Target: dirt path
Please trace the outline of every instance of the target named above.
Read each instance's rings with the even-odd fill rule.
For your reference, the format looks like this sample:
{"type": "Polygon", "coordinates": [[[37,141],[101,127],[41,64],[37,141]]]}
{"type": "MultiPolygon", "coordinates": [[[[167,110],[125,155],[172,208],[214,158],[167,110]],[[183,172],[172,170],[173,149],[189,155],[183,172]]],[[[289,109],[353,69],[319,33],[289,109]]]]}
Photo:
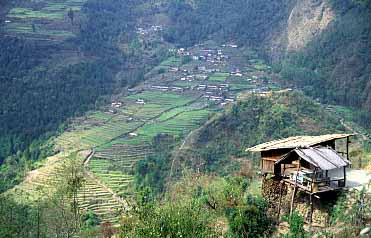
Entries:
{"type": "Polygon", "coordinates": [[[95,154],[95,150],[93,147],[91,151],[89,154],[85,159],[83,163],[83,164],[85,168],[88,164],[90,160],[95,154]]]}

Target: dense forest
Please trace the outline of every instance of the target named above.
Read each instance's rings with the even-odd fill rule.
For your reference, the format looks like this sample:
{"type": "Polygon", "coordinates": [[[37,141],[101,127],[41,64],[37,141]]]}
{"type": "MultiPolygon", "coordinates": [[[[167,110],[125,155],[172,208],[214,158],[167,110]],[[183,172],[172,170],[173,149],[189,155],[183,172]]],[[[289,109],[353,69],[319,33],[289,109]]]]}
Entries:
{"type": "Polygon", "coordinates": [[[2,181],[0,191],[20,181],[24,172],[32,168],[32,162],[45,157],[51,153],[51,149],[36,145],[41,145],[52,135],[63,130],[67,119],[97,107],[105,100],[102,96],[111,94],[114,88],[123,88],[128,85],[132,85],[143,79],[142,65],[134,59],[128,60],[129,56],[120,50],[117,45],[119,35],[124,30],[128,36],[120,41],[130,42],[133,38],[135,12],[130,12],[125,9],[134,9],[134,5],[141,2],[125,1],[118,5],[113,2],[104,2],[90,1],[83,9],[87,17],[80,25],[81,32],[77,37],[63,42],[52,42],[36,41],[31,39],[10,37],[5,34],[0,36],[0,64],[1,92],[0,99],[2,103],[0,109],[0,164],[4,163],[0,176],[2,181]],[[77,62],[63,62],[64,55],[69,51],[76,52],[80,56],[77,62]],[[129,75],[119,80],[114,80],[116,73],[126,68],[129,63],[133,69],[129,75]],[[136,61],[139,65],[138,70],[131,63],[136,61]],[[102,9],[106,12],[102,16],[102,9]]]}
{"type": "Polygon", "coordinates": [[[369,2],[365,1],[361,4],[350,1],[332,1],[330,4],[336,14],[336,18],[321,35],[310,42],[305,48],[299,52],[290,54],[287,58],[281,65],[280,75],[285,79],[304,90],[304,92],[327,103],[345,105],[362,110],[357,114],[358,122],[366,127],[370,127],[371,109],[371,77],[371,67],[370,63],[371,47],[369,40],[371,37],[371,29],[370,25],[365,23],[371,21],[371,6],[369,2]]]}

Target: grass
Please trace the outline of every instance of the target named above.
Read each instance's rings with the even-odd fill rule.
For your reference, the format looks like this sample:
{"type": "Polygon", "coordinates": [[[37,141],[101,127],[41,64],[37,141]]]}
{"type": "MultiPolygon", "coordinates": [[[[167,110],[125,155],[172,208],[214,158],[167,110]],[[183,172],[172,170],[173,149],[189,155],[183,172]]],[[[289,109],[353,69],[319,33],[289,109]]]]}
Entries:
{"type": "MultiPolygon", "coordinates": [[[[209,111],[205,109],[200,109],[196,110],[184,111],[174,116],[173,114],[169,112],[170,115],[173,116],[170,120],[156,121],[152,123],[146,125],[142,127],[137,130],[137,134],[141,136],[149,141],[158,134],[164,133],[176,136],[180,136],[196,127],[200,124],[200,122],[207,119],[209,111]]],[[[166,118],[167,115],[163,116],[166,118]]]]}
{"type": "Polygon", "coordinates": [[[8,14],[8,17],[15,18],[23,19],[32,18],[46,19],[53,20],[63,20],[63,19],[66,14],[66,12],[51,12],[46,9],[47,10],[41,10],[39,11],[28,8],[12,8],[8,14]]]}
{"type": "Polygon", "coordinates": [[[229,86],[230,86],[230,90],[246,90],[255,88],[256,87],[248,83],[230,83],[229,86]]]}
{"type": "Polygon", "coordinates": [[[7,15],[6,18],[12,22],[6,23],[5,28],[8,33],[27,35],[26,37],[50,39],[48,38],[63,40],[75,36],[72,31],[68,21],[66,20],[69,9],[71,9],[75,12],[79,12],[86,0],[69,0],[62,2],[58,2],[44,0],[40,0],[34,1],[27,5],[29,7],[20,7],[12,8],[7,15]],[[30,4],[34,3],[34,6],[30,4]],[[41,9],[40,6],[44,6],[41,9]]]}
{"type": "Polygon", "coordinates": [[[229,73],[221,72],[216,72],[214,73],[210,76],[208,80],[210,81],[223,82],[229,77],[229,73]]]}
{"type": "Polygon", "coordinates": [[[173,56],[169,58],[164,61],[160,64],[161,66],[176,67],[180,67],[182,65],[182,61],[181,58],[173,56]]]}
{"type": "Polygon", "coordinates": [[[254,69],[261,71],[266,71],[271,69],[271,67],[265,64],[263,60],[259,59],[253,59],[248,61],[250,62],[248,63],[251,63],[254,69]]]}
{"type": "Polygon", "coordinates": [[[191,87],[195,86],[199,84],[199,82],[194,81],[188,82],[190,81],[175,81],[177,82],[173,82],[172,85],[178,87],[191,87]]]}

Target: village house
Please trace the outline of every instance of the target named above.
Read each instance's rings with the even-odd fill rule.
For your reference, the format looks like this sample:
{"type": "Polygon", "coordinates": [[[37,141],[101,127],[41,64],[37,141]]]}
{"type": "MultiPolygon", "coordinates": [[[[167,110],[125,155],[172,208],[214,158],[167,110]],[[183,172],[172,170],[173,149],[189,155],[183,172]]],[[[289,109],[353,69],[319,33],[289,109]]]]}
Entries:
{"type": "Polygon", "coordinates": [[[204,80],[208,79],[208,75],[200,74],[195,76],[197,77],[196,78],[200,80],[204,80]]]}
{"type": "Polygon", "coordinates": [[[183,88],[179,87],[173,87],[172,86],[171,91],[176,92],[182,92],[185,90],[183,88]]]}
{"type": "Polygon", "coordinates": [[[136,102],[138,104],[144,105],[145,103],[144,99],[137,99],[136,102]]]}
{"type": "Polygon", "coordinates": [[[113,102],[112,104],[111,102],[111,107],[116,108],[120,108],[122,106],[122,102],[113,102]]]}
{"type": "Polygon", "coordinates": [[[171,67],[169,71],[170,72],[178,72],[179,70],[179,68],[177,67],[171,67]]]}
{"type": "Polygon", "coordinates": [[[329,134],[331,135],[313,136],[300,136],[290,137],[285,139],[268,142],[249,148],[245,151],[256,152],[261,152],[261,172],[264,174],[268,174],[268,173],[279,176],[280,174],[280,164],[285,161],[280,160],[286,157],[289,153],[301,148],[313,148],[317,146],[325,147],[329,147],[335,151],[335,141],[339,139],[347,139],[346,152],[340,152],[346,155],[347,160],[349,156],[349,138],[353,134],[329,134]]]}
{"type": "Polygon", "coordinates": [[[309,200],[310,208],[309,219],[310,225],[312,221],[313,205],[313,197],[320,198],[331,192],[339,191],[347,187],[347,172],[351,166],[349,158],[349,148],[350,138],[354,134],[328,134],[330,135],[312,136],[296,136],[268,142],[246,149],[246,151],[253,152],[260,152],[261,156],[260,160],[261,172],[263,176],[263,183],[271,180],[276,181],[274,186],[270,188],[272,193],[276,193],[279,189],[278,210],[278,217],[280,213],[283,186],[291,188],[292,193],[290,209],[290,215],[293,209],[295,197],[298,190],[309,195],[309,200]],[[334,142],[341,139],[345,140],[345,147],[341,152],[334,142]]]}
{"type": "Polygon", "coordinates": [[[169,89],[169,87],[167,86],[152,86],[152,88],[157,90],[164,91],[168,91],[169,89]]]}

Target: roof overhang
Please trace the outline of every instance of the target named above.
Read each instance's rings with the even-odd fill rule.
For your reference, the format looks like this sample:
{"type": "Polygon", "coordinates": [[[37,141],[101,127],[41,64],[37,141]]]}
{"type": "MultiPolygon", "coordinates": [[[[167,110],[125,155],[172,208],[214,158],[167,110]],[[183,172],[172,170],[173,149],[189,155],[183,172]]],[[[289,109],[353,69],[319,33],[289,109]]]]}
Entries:
{"type": "Polygon", "coordinates": [[[345,167],[351,164],[351,162],[339,155],[336,151],[329,147],[317,146],[319,147],[303,148],[297,148],[291,151],[284,156],[279,160],[275,162],[275,166],[281,164],[290,159],[295,154],[302,159],[306,161],[315,167],[324,170],[331,170],[339,168],[345,167]]]}
{"type": "Polygon", "coordinates": [[[285,149],[292,149],[296,148],[305,147],[315,146],[325,142],[328,142],[334,140],[346,138],[352,136],[356,135],[354,134],[326,134],[328,135],[312,136],[296,136],[283,139],[277,140],[272,141],[257,145],[253,147],[249,148],[244,151],[249,152],[259,152],[272,150],[285,149]]]}

